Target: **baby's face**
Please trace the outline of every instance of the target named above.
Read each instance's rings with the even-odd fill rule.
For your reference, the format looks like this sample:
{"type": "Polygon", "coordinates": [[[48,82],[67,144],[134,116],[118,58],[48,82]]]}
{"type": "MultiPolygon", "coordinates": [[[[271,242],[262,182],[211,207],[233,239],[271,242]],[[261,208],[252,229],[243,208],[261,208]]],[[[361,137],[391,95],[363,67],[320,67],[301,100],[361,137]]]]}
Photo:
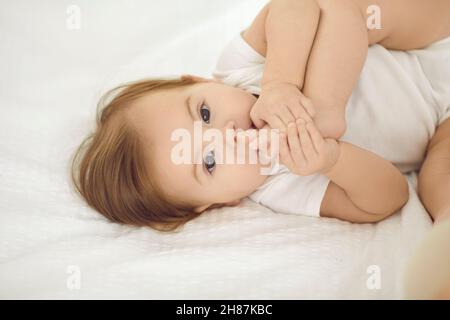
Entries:
{"type": "MultiPolygon", "coordinates": [[[[149,161],[149,167],[154,179],[165,195],[177,204],[184,205],[193,205],[198,211],[202,211],[212,204],[230,204],[247,196],[263,183],[267,176],[261,174],[261,166],[259,162],[252,164],[247,157],[244,164],[226,162],[222,163],[215,163],[213,154],[208,149],[209,142],[194,143],[194,121],[198,125],[202,124],[203,134],[212,128],[220,130],[225,138],[225,129],[252,129],[250,110],[257,99],[251,94],[241,89],[211,81],[212,82],[201,82],[189,87],[166,90],[152,93],[145,96],[134,102],[127,115],[137,129],[144,142],[149,161]],[[173,141],[172,134],[181,129],[192,137],[191,154],[200,156],[200,161],[193,161],[189,163],[178,164],[173,158],[173,150],[181,141],[173,141]]],[[[231,147],[225,141],[224,146],[231,147]]]]}

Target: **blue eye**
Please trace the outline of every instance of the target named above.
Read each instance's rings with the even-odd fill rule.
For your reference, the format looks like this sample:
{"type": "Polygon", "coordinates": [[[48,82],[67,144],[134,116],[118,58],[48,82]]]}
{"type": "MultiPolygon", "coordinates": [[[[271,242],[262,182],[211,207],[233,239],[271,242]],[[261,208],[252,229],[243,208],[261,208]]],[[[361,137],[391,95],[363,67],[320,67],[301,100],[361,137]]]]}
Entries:
{"type": "Polygon", "coordinates": [[[211,174],[214,169],[216,165],[215,160],[215,155],[214,150],[211,150],[211,151],[207,153],[204,159],[204,165],[207,171],[211,174]]]}
{"type": "Polygon", "coordinates": [[[200,108],[200,115],[202,119],[205,123],[209,124],[210,120],[210,112],[209,108],[206,104],[202,104],[202,106],[200,108]]]}

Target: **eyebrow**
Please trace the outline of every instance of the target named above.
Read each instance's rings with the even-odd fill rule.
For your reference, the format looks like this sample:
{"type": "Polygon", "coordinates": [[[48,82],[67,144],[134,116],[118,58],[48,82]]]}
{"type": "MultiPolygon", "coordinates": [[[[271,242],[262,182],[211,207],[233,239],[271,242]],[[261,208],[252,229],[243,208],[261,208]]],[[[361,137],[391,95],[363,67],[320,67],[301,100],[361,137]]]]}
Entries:
{"type": "MultiPolygon", "coordinates": [[[[193,122],[196,120],[192,111],[191,104],[191,95],[188,95],[184,101],[185,106],[193,122]]],[[[198,171],[197,169],[199,164],[195,163],[195,160],[194,163],[192,165],[193,170],[192,174],[197,182],[200,184],[202,184],[199,178],[197,171],[198,171]]],[[[200,165],[202,165],[201,163],[200,165]]]]}

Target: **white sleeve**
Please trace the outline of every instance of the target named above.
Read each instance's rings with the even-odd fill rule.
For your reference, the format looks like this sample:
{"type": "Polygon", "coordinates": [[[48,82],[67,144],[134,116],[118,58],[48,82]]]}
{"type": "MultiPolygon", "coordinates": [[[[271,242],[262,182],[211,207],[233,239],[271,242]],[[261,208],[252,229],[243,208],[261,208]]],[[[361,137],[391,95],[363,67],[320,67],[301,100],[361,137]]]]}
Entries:
{"type": "Polygon", "coordinates": [[[269,178],[270,181],[266,182],[263,186],[257,189],[249,198],[258,203],[267,207],[276,212],[281,213],[304,215],[318,217],[320,216],[320,207],[330,180],[325,176],[317,174],[308,176],[300,176],[287,172],[269,178]]]}
{"type": "Polygon", "coordinates": [[[214,70],[212,74],[214,78],[221,80],[225,84],[243,89],[253,93],[260,94],[260,84],[265,64],[265,57],[261,55],[248,44],[242,37],[242,32],[240,32],[227,44],[220,55],[214,70]]]}

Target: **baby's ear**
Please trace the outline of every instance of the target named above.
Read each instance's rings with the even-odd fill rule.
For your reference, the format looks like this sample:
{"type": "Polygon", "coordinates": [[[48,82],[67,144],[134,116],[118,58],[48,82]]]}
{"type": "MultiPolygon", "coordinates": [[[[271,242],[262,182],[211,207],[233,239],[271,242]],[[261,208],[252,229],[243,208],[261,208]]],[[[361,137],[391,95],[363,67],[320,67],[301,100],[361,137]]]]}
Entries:
{"type": "Polygon", "coordinates": [[[205,78],[189,74],[184,74],[181,76],[181,80],[185,80],[188,79],[192,80],[196,82],[215,82],[220,83],[220,80],[212,78],[205,78]]]}

